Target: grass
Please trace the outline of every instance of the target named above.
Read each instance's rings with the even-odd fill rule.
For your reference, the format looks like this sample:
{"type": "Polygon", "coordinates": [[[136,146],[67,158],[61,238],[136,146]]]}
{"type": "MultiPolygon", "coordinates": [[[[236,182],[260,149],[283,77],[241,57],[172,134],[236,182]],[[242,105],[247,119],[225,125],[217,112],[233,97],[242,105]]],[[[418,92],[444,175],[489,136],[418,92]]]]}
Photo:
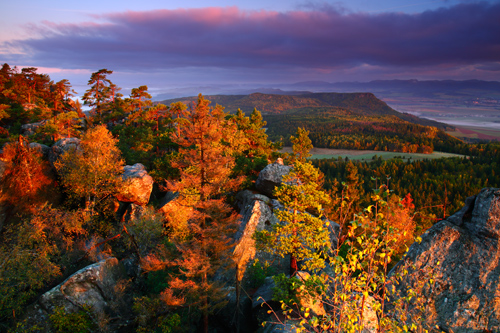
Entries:
{"type": "Polygon", "coordinates": [[[463,157],[463,155],[449,153],[439,152],[433,152],[432,154],[410,153],[390,152],[380,151],[378,152],[368,151],[364,154],[356,154],[356,155],[348,153],[338,154],[320,154],[312,155],[311,159],[331,159],[329,158],[337,159],[340,157],[343,159],[348,158],[349,160],[362,161],[372,161],[374,157],[379,158],[380,156],[383,160],[387,160],[395,158],[408,159],[414,160],[433,159],[441,158],[458,157],[463,157]]]}

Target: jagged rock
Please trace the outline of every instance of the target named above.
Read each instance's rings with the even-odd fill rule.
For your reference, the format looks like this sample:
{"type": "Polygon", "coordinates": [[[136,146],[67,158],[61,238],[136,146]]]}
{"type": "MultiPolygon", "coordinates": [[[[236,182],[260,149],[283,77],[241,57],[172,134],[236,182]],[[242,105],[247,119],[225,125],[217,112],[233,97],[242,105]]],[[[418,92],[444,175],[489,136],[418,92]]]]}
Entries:
{"type": "Polygon", "coordinates": [[[41,122],[25,124],[21,126],[21,133],[23,136],[27,136],[35,134],[37,129],[42,126],[47,122],[45,121],[41,121],[41,122]]]}
{"type": "Polygon", "coordinates": [[[29,147],[34,150],[40,152],[44,159],[49,159],[49,157],[51,149],[49,146],[42,144],[34,142],[33,142],[29,144],[29,147]]]}
{"type": "Polygon", "coordinates": [[[163,211],[163,207],[164,207],[171,202],[176,199],[179,195],[179,193],[178,192],[174,192],[168,191],[163,197],[160,201],[159,208],[160,211],[163,211]]]}
{"type": "Polygon", "coordinates": [[[124,183],[116,196],[117,200],[124,202],[130,202],[142,206],[147,205],[153,188],[153,179],[147,172],[143,164],[137,163],[131,166],[128,165],[123,168],[124,170],[122,177],[124,183]]]}
{"type": "Polygon", "coordinates": [[[402,270],[407,269],[409,273],[402,278],[402,283],[396,287],[403,291],[409,286],[426,299],[421,305],[426,312],[422,315],[428,320],[430,328],[438,325],[440,329],[449,332],[491,332],[500,330],[500,253],[499,241],[500,219],[500,189],[485,188],[477,195],[467,199],[464,207],[458,212],[447,219],[437,223],[422,235],[422,241],[411,246],[407,254],[391,272],[391,277],[400,274],[402,270]],[[430,276],[434,279],[435,283],[430,283],[430,276]]]}
{"type": "Polygon", "coordinates": [[[278,161],[268,165],[260,172],[257,180],[255,184],[257,190],[261,192],[267,196],[272,197],[275,187],[281,185],[283,176],[288,174],[291,171],[292,167],[283,165],[283,162],[278,160],[278,161]]]}
{"type": "Polygon", "coordinates": [[[247,190],[237,195],[237,204],[242,208],[241,213],[241,220],[239,228],[235,236],[235,241],[236,245],[233,253],[233,257],[236,263],[237,269],[237,278],[241,281],[243,286],[247,286],[248,282],[244,280],[248,267],[253,263],[254,259],[258,259],[262,263],[266,262],[271,263],[270,269],[275,275],[285,271],[286,267],[286,259],[280,258],[263,251],[257,251],[253,237],[256,231],[271,230],[273,225],[278,224],[278,220],[274,215],[269,205],[270,199],[263,195],[253,193],[247,190]]]}
{"type": "Polygon", "coordinates": [[[57,161],[60,156],[64,153],[70,150],[75,149],[79,149],[80,147],[80,139],[76,138],[65,138],[57,141],[52,147],[50,152],[49,153],[49,160],[52,164],[57,161]]]}
{"type": "Polygon", "coordinates": [[[72,312],[80,310],[82,305],[86,304],[91,307],[96,314],[102,313],[107,307],[109,301],[113,300],[114,296],[114,288],[120,278],[124,276],[123,269],[116,258],[112,257],[86,267],[78,271],[62,283],[41,296],[39,300],[40,305],[47,311],[51,312],[57,307],[64,307],[66,312],[72,312]]]}

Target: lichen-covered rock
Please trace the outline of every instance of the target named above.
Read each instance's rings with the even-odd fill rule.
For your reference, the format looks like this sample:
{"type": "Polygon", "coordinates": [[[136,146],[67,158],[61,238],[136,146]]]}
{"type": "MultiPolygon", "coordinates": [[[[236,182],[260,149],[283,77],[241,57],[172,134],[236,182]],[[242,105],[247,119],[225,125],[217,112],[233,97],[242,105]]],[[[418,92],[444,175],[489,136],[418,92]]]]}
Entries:
{"type": "Polygon", "coordinates": [[[277,161],[268,165],[260,172],[257,180],[255,184],[257,190],[261,192],[266,196],[273,197],[274,188],[281,185],[283,176],[286,175],[291,171],[292,167],[283,165],[283,161],[277,161]]]}
{"type": "Polygon", "coordinates": [[[48,155],[49,155],[49,160],[52,164],[58,160],[61,155],[68,151],[75,149],[79,149],[81,140],[77,138],[65,138],[57,141],[51,148],[51,150],[48,155]]]}
{"type": "Polygon", "coordinates": [[[411,246],[406,256],[391,272],[391,277],[400,274],[405,268],[409,271],[397,288],[403,291],[409,286],[426,299],[419,305],[426,311],[423,315],[428,321],[430,327],[438,326],[441,330],[449,332],[487,332],[500,331],[500,250],[499,243],[500,217],[500,189],[485,188],[476,196],[467,199],[464,208],[446,220],[437,223],[421,236],[422,241],[411,246]],[[434,283],[429,283],[432,276],[434,283]]]}
{"type": "Polygon", "coordinates": [[[154,182],[151,176],[147,172],[143,164],[135,163],[137,164],[124,166],[124,171],[122,175],[123,184],[116,196],[117,200],[124,202],[130,202],[142,206],[147,205],[152,191],[154,182]]]}
{"type": "Polygon", "coordinates": [[[61,284],[55,287],[41,296],[39,300],[40,305],[47,311],[52,311],[57,307],[63,307],[66,312],[72,312],[80,310],[82,305],[86,304],[96,313],[102,313],[108,305],[108,302],[114,298],[114,288],[120,278],[124,276],[123,269],[116,258],[111,257],[77,271],[61,284]]]}

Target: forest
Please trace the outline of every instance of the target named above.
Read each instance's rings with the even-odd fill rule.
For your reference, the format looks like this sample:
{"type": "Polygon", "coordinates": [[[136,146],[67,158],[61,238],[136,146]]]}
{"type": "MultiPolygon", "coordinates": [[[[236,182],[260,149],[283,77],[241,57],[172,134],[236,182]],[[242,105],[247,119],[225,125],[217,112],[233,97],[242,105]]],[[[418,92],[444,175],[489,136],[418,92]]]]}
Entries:
{"type": "MultiPolygon", "coordinates": [[[[238,317],[221,321],[221,312],[226,311],[230,290],[251,294],[271,275],[279,291],[275,296],[278,307],[248,327],[250,332],[269,321],[293,320],[303,331],[360,331],[364,325],[362,308],[368,295],[383,304],[376,309],[379,331],[404,332],[410,327],[425,327],[424,308],[410,314],[402,295],[392,295],[394,308],[386,313],[383,305],[391,294],[387,286],[388,273],[410,244],[432,225],[463,207],[465,199],[485,187],[500,187],[500,143],[492,142],[469,144],[453,138],[434,127],[412,123],[390,114],[362,113],[354,106],[301,107],[282,114],[262,114],[258,109],[229,112],[200,95],[192,102],[153,103],[146,84],[133,89],[127,98],[111,80],[112,70],[102,69],[92,74],[81,100],[91,111],[84,111],[69,81],[54,82],[35,68],[20,69],[4,64],[0,70],[0,176],[0,331],[17,332],[94,332],[105,331],[142,332],[170,332],[223,331],[220,321],[237,322],[226,331],[239,331],[238,317]],[[279,158],[290,170],[271,196],[283,208],[277,209],[277,223],[270,229],[257,230],[251,238],[258,250],[290,259],[288,274],[275,275],[267,263],[256,261],[249,266],[248,286],[239,279],[233,253],[242,212],[236,205],[237,193],[247,190],[257,194],[256,181],[260,171],[279,158]],[[53,308],[45,321],[34,322],[28,314],[31,303],[80,269],[111,258],[134,262],[141,272],[112,286],[121,293],[110,303],[105,316],[99,316],[84,304],[70,311],[63,307],[53,308]],[[430,153],[435,149],[460,153],[465,157],[417,161],[399,158],[359,163],[341,159],[308,161],[312,146],[430,153]],[[152,191],[144,203],[135,205],[123,200],[124,169],[140,163],[152,178],[152,191]],[[329,295],[328,313],[313,312],[301,299],[329,295]],[[326,270],[346,279],[334,282],[325,277],[326,270]],[[335,243],[328,233],[332,225],[339,226],[335,243]],[[293,153],[280,153],[283,143],[293,146],[293,153]],[[298,279],[299,271],[308,271],[311,277],[307,281],[298,279]],[[164,201],[168,196],[173,204],[167,209],[164,201]],[[331,293],[337,282],[344,287],[331,293]],[[70,147],[57,151],[63,141],[70,147]]],[[[411,302],[419,302],[418,294],[411,302]]]]}

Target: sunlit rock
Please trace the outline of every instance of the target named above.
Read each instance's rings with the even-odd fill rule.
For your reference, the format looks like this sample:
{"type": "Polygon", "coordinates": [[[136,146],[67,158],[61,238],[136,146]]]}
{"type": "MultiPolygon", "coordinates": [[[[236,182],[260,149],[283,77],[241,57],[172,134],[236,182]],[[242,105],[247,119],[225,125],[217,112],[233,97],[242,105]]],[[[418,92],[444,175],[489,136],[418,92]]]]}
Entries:
{"type": "Polygon", "coordinates": [[[124,202],[131,202],[143,206],[148,204],[153,187],[154,180],[147,172],[143,164],[137,163],[131,166],[124,166],[124,170],[122,177],[124,183],[116,196],[117,200],[124,202]]]}

